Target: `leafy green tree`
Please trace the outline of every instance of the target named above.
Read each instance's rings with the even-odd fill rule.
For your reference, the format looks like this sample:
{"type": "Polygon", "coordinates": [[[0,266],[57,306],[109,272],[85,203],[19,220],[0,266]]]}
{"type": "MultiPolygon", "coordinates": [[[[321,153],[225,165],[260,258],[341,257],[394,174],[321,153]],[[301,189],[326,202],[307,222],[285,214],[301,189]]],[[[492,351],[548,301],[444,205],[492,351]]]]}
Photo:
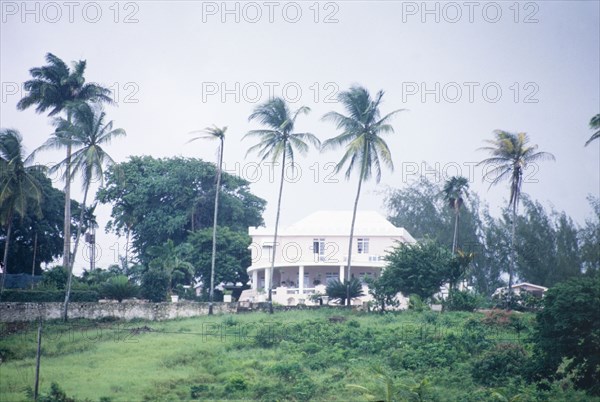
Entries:
{"type": "MultiPolygon", "coordinates": [[[[35,67],[29,70],[32,79],[25,82],[24,89],[28,92],[17,104],[18,110],[24,110],[36,104],[36,113],[42,113],[50,109],[48,116],[55,116],[67,109],[67,121],[71,122],[71,115],[68,111],[68,107],[78,103],[112,103],[111,90],[94,83],[86,83],[84,75],[87,63],[81,60],[74,62],[70,69],[63,60],[48,52],[45,58],[48,64],[41,67],[35,67]]],[[[70,191],[71,179],[71,147],[67,143],[66,150],[66,169],[64,174],[65,184],[64,229],[63,266],[70,267],[71,213],[70,191]]]]}
{"type": "Polygon", "coordinates": [[[208,228],[191,233],[188,237],[186,241],[191,247],[188,248],[188,252],[184,255],[185,260],[194,262],[195,270],[195,276],[201,279],[205,284],[212,280],[215,283],[230,282],[235,283],[240,282],[245,285],[249,280],[246,268],[251,265],[251,254],[248,248],[251,242],[251,238],[245,233],[232,230],[226,227],[218,227],[216,241],[216,246],[215,265],[219,268],[212,278],[212,231],[208,228]]]}
{"type": "MultiPolygon", "coordinates": [[[[179,158],[157,159],[148,156],[138,157],[133,156],[127,162],[116,164],[108,168],[105,175],[105,184],[98,192],[97,199],[102,203],[112,203],[111,219],[106,228],[120,234],[126,231],[131,231],[132,245],[142,264],[148,264],[152,257],[147,254],[150,247],[162,245],[170,239],[177,245],[186,242],[189,232],[213,226],[214,200],[214,185],[216,174],[215,165],[196,159],[179,158]]],[[[222,176],[222,184],[219,205],[218,220],[221,226],[227,226],[233,230],[247,232],[248,226],[261,226],[263,222],[262,215],[265,205],[264,200],[250,193],[248,181],[224,172],[222,176]]]]}
{"type": "Polygon", "coordinates": [[[591,130],[596,130],[585,144],[585,146],[589,145],[591,142],[599,138],[600,138],[600,113],[592,117],[589,123],[589,126],[591,130]]]}
{"type": "MultiPolygon", "coordinates": [[[[41,264],[51,262],[62,255],[63,239],[63,221],[62,216],[64,205],[64,193],[53,187],[51,181],[40,171],[35,170],[31,173],[39,185],[40,190],[43,195],[43,203],[29,203],[26,213],[17,219],[13,219],[11,229],[11,243],[8,252],[8,264],[9,273],[33,273],[37,275],[41,274],[41,264]]],[[[6,227],[0,227],[0,249],[4,250],[4,246],[6,238],[6,227]]],[[[73,199],[71,209],[77,211],[80,205],[73,199]]]]}
{"type": "Polygon", "coordinates": [[[101,295],[108,299],[112,299],[116,300],[120,303],[125,299],[135,297],[138,293],[138,287],[131,283],[126,276],[121,275],[109,278],[101,287],[101,295]]]}
{"type": "MultiPolygon", "coordinates": [[[[294,133],[296,118],[301,114],[306,114],[310,113],[310,108],[303,106],[293,113],[283,98],[273,98],[255,108],[253,112],[249,117],[249,121],[255,120],[269,128],[249,131],[243,138],[250,138],[255,137],[259,138],[259,143],[249,148],[247,154],[256,152],[262,162],[270,158],[273,163],[281,158],[281,175],[279,187],[273,244],[273,256],[276,256],[278,231],[281,208],[281,203],[286,165],[287,160],[294,168],[294,153],[305,155],[309,149],[309,144],[320,148],[320,141],[316,136],[310,133],[294,133]]],[[[272,281],[275,259],[273,257],[269,274],[269,282],[268,297],[270,310],[272,314],[272,281]]]]}
{"type": "Polygon", "coordinates": [[[598,246],[600,243],[600,198],[595,198],[591,196],[588,199],[593,209],[592,218],[586,219],[585,225],[579,233],[581,248],[581,258],[585,272],[596,271],[600,271],[600,247],[598,246]]]}
{"type": "Polygon", "coordinates": [[[460,177],[454,176],[447,180],[444,186],[443,191],[444,198],[448,205],[452,210],[455,216],[453,240],[452,245],[452,253],[455,254],[457,250],[458,244],[459,230],[460,210],[464,202],[464,198],[467,194],[468,186],[469,188],[468,181],[465,177],[459,176],[460,177]]]}
{"type": "Polygon", "coordinates": [[[326,288],[326,292],[327,296],[329,296],[331,300],[339,300],[341,305],[345,305],[348,299],[348,305],[350,305],[352,299],[364,296],[364,293],[362,289],[362,285],[359,279],[355,278],[351,278],[350,280],[346,280],[342,282],[336,279],[328,283],[326,288]]]}
{"type": "Polygon", "coordinates": [[[382,314],[386,311],[386,307],[394,307],[400,305],[396,297],[397,293],[392,284],[388,284],[386,281],[387,278],[380,277],[375,279],[371,278],[366,278],[366,282],[368,286],[368,293],[372,296],[375,309],[379,310],[382,314]]]}
{"type": "Polygon", "coordinates": [[[523,173],[527,166],[541,160],[555,160],[554,156],[550,153],[537,151],[538,145],[529,145],[529,138],[527,134],[522,132],[516,134],[500,130],[495,130],[495,140],[485,140],[491,146],[479,148],[482,150],[489,152],[492,156],[479,163],[481,164],[492,165],[493,169],[489,170],[483,179],[492,179],[491,185],[494,185],[503,180],[508,179],[510,183],[510,194],[508,207],[512,209],[512,230],[511,241],[512,255],[511,262],[508,267],[509,269],[508,294],[509,302],[512,295],[513,276],[516,264],[515,235],[517,216],[517,211],[522,189],[523,173]]]}
{"type": "Polygon", "coordinates": [[[59,290],[65,289],[68,279],[68,270],[60,266],[56,266],[43,272],[42,284],[47,287],[52,288],[59,290]]]}
{"type": "Polygon", "coordinates": [[[566,375],[572,375],[576,386],[596,395],[600,395],[600,321],[597,316],[600,309],[600,275],[596,274],[580,278],[574,278],[550,288],[546,293],[543,300],[543,307],[537,314],[537,322],[534,335],[535,347],[535,355],[538,359],[538,366],[534,368],[534,377],[555,377],[559,375],[557,371],[560,365],[564,365],[562,372],[566,375]]]}
{"type": "Polygon", "coordinates": [[[34,172],[39,171],[40,166],[27,166],[31,159],[24,156],[24,152],[21,135],[18,131],[10,129],[2,129],[0,135],[0,221],[5,228],[6,234],[4,243],[3,266],[2,276],[0,282],[0,297],[4,287],[4,281],[9,268],[8,259],[13,221],[15,215],[25,217],[30,206],[34,206],[37,216],[41,215],[40,204],[43,196],[40,185],[34,172]]]}
{"type": "MultiPolygon", "coordinates": [[[[52,137],[38,149],[42,150],[66,147],[77,150],[56,166],[64,167],[66,171],[70,171],[73,177],[76,173],[81,173],[84,195],[72,256],[70,260],[70,278],[71,278],[80,238],[83,232],[84,216],[88,194],[91,184],[95,182],[103,182],[104,167],[115,162],[103,148],[116,137],[126,135],[125,131],[119,128],[113,129],[113,121],[105,122],[106,114],[97,107],[92,107],[86,103],[76,103],[68,107],[68,112],[73,118],[73,122],[59,117],[55,122],[57,129],[52,137]]],[[[66,291],[64,307],[64,320],[67,320],[68,309],[71,287],[71,279],[69,280],[66,291]]]]}
{"type": "MultiPolygon", "coordinates": [[[[346,179],[350,178],[351,174],[355,169],[359,171],[358,184],[350,229],[347,263],[347,279],[351,279],[351,269],[352,245],[356,215],[361,189],[363,182],[369,180],[374,172],[377,184],[381,178],[381,165],[383,164],[393,171],[393,165],[391,151],[381,135],[394,133],[394,129],[389,123],[393,116],[403,110],[395,110],[381,118],[380,106],[385,92],[379,91],[373,99],[366,88],[358,86],[352,86],[349,90],[339,93],[338,98],[346,110],[347,115],[332,111],[323,116],[323,120],[335,123],[337,129],[343,132],[337,136],[326,140],[323,144],[323,150],[345,147],[345,152],[341,159],[335,167],[335,172],[339,173],[347,163],[348,165],[345,175],[346,179]]],[[[350,295],[346,299],[350,304],[350,295]]]]}
{"type": "Polygon", "coordinates": [[[216,242],[218,219],[218,212],[221,176],[223,159],[225,134],[227,130],[227,127],[221,128],[215,126],[212,128],[207,128],[203,131],[204,135],[199,137],[195,137],[190,141],[194,141],[198,139],[219,139],[218,158],[218,165],[215,192],[215,196],[213,220],[212,249],[210,283],[209,300],[209,315],[213,315],[213,308],[212,304],[214,299],[214,282],[216,258],[216,242]]]}
{"type": "Polygon", "coordinates": [[[383,280],[397,292],[401,292],[405,295],[417,294],[423,301],[439,291],[441,286],[449,279],[449,271],[453,258],[452,254],[447,248],[443,247],[432,241],[425,241],[413,245],[399,242],[386,257],[387,265],[381,276],[383,280]]]}

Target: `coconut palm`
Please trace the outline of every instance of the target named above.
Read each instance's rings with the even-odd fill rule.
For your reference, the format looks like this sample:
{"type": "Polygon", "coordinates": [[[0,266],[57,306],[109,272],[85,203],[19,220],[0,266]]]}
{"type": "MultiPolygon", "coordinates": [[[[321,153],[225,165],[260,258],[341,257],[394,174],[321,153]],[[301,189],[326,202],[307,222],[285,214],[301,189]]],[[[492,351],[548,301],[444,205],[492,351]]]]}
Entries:
{"type": "Polygon", "coordinates": [[[272,280],[276,251],[284,176],[287,160],[294,169],[294,153],[305,154],[309,151],[309,144],[316,147],[320,147],[320,141],[316,136],[310,133],[294,133],[296,118],[301,114],[306,114],[310,112],[310,108],[303,106],[294,112],[291,111],[285,101],[281,98],[273,98],[255,108],[253,112],[249,117],[249,121],[256,120],[269,129],[251,130],[242,138],[259,137],[259,143],[249,148],[246,155],[256,152],[262,161],[269,159],[274,162],[281,158],[281,177],[280,181],[273,244],[271,266],[269,272],[269,287],[268,291],[269,309],[272,314],[272,280]]]}
{"type": "Polygon", "coordinates": [[[454,213],[455,217],[453,241],[452,246],[452,253],[455,255],[458,243],[460,210],[464,202],[464,197],[468,195],[467,192],[469,186],[468,181],[465,177],[459,176],[455,176],[447,180],[442,191],[445,200],[454,213]]]}
{"type": "Polygon", "coordinates": [[[592,141],[600,138],[600,113],[598,114],[597,114],[590,120],[589,125],[591,130],[596,130],[585,144],[585,146],[589,145],[592,141]]]}
{"type": "Polygon", "coordinates": [[[23,217],[29,208],[34,207],[37,213],[41,215],[40,203],[42,199],[41,187],[35,176],[34,172],[42,169],[38,166],[27,166],[32,159],[31,155],[25,159],[21,134],[16,130],[3,128],[0,132],[0,220],[6,228],[6,235],[4,249],[2,278],[0,282],[0,297],[3,290],[5,277],[8,272],[8,254],[12,225],[15,213],[23,217]]]}
{"type": "Polygon", "coordinates": [[[72,274],[79,242],[83,231],[84,217],[89,190],[92,183],[103,180],[105,166],[115,163],[103,147],[108,144],[116,137],[126,135],[125,130],[118,128],[113,128],[113,121],[105,122],[106,114],[97,106],[93,107],[85,103],[71,104],[69,113],[72,117],[73,122],[60,118],[55,119],[56,131],[38,150],[54,149],[68,147],[77,150],[72,155],[58,164],[54,168],[64,167],[66,171],[69,163],[73,174],[81,173],[84,194],[72,256],[68,268],[69,273],[64,306],[64,317],[66,321],[72,280],[72,274]]]}
{"type": "Polygon", "coordinates": [[[506,179],[510,181],[510,194],[508,207],[512,209],[511,259],[511,263],[509,267],[508,300],[510,306],[512,295],[513,274],[516,267],[515,244],[515,232],[517,211],[522,189],[522,179],[523,173],[528,165],[543,160],[555,160],[554,156],[550,153],[537,151],[538,145],[529,145],[529,138],[527,134],[522,132],[518,133],[512,133],[500,130],[495,130],[494,134],[496,138],[493,140],[485,140],[491,146],[479,148],[481,150],[486,151],[492,155],[478,164],[492,165],[492,169],[488,170],[483,179],[491,179],[490,187],[506,179]]]}
{"type": "MultiPolygon", "coordinates": [[[[65,110],[69,104],[83,102],[112,103],[111,90],[94,83],[86,83],[84,76],[87,62],[82,60],[73,63],[70,69],[64,61],[49,52],[45,58],[48,64],[41,67],[35,67],[29,70],[32,79],[24,82],[24,88],[28,93],[17,104],[18,110],[24,110],[36,104],[36,113],[42,113],[49,110],[48,116],[55,116],[65,110]]],[[[71,180],[71,148],[68,144],[66,148],[65,181],[64,238],[63,257],[63,267],[68,268],[70,260],[71,218],[70,188],[71,180]]],[[[71,114],[67,111],[67,121],[71,122],[71,114]]]]}
{"type": "Polygon", "coordinates": [[[223,158],[225,134],[227,130],[227,127],[219,128],[215,126],[211,128],[209,127],[202,131],[203,135],[191,139],[190,142],[200,139],[219,139],[218,158],[218,165],[216,181],[215,197],[213,221],[212,246],[211,270],[209,299],[209,309],[208,314],[213,315],[214,286],[214,282],[216,258],[216,235],[217,231],[219,198],[223,158]]]}
{"type": "MultiPolygon", "coordinates": [[[[350,232],[347,262],[347,277],[349,282],[351,275],[351,259],[354,228],[358,203],[363,182],[370,179],[374,173],[378,184],[381,178],[382,164],[386,165],[393,172],[393,164],[390,149],[380,134],[394,133],[394,129],[389,123],[392,117],[404,109],[395,110],[381,118],[379,108],[382,102],[384,91],[379,91],[373,99],[366,88],[354,86],[347,91],[343,91],[338,95],[338,99],[346,109],[348,115],[344,115],[337,112],[329,112],[322,119],[326,121],[332,121],[342,133],[336,137],[326,140],[323,144],[323,150],[345,147],[345,152],[341,160],[335,167],[335,172],[339,173],[346,164],[348,164],[345,174],[346,179],[349,179],[353,170],[359,170],[358,186],[354,203],[350,232]]],[[[347,303],[350,304],[350,298],[346,297],[347,303]]]]}

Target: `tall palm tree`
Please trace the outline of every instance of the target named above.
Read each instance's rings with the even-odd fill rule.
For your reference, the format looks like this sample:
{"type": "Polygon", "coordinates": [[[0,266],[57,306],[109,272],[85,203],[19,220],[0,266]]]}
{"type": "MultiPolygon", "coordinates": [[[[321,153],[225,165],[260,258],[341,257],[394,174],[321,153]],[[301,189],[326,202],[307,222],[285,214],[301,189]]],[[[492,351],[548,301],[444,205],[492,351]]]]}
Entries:
{"type": "Polygon", "coordinates": [[[294,153],[296,152],[302,155],[308,152],[310,144],[318,148],[321,144],[318,138],[310,133],[294,133],[296,118],[301,114],[306,114],[310,112],[310,108],[303,106],[293,113],[282,98],[273,98],[256,107],[249,117],[249,121],[256,120],[269,129],[251,130],[242,138],[259,137],[259,143],[249,148],[246,155],[256,151],[262,162],[269,158],[274,162],[281,158],[281,177],[280,181],[272,253],[271,266],[269,272],[269,283],[268,296],[270,313],[273,313],[272,300],[272,282],[276,251],[284,176],[287,159],[291,162],[292,169],[294,166],[294,153]]]}
{"type": "Polygon", "coordinates": [[[209,309],[208,314],[213,315],[214,286],[214,282],[216,258],[216,235],[217,231],[219,198],[221,184],[222,165],[223,159],[225,134],[227,130],[227,127],[219,128],[215,126],[211,128],[209,127],[202,131],[203,135],[191,139],[190,142],[200,139],[219,139],[218,158],[218,165],[216,181],[215,197],[213,221],[212,246],[211,269],[210,287],[209,296],[209,309]]]}
{"type": "Polygon", "coordinates": [[[510,183],[510,194],[508,207],[512,209],[511,259],[511,263],[509,267],[508,300],[510,306],[512,299],[512,292],[513,276],[516,266],[515,243],[515,235],[517,211],[522,189],[522,180],[523,172],[526,168],[528,164],[543,160],[555,160],[554,156],[550,153],[537,151],[538,145],[529,145],[529,138],[527,134],[522,132],[518,133],[512,133],[500,130],[495,130],[494,134],[496,138],[493,140],[485,140],[491,146],[479,148],[481,150],[486,151],[493,156],[482,161],[478,165],[484,164],[493,166],[493,169],[487,171],[483,178],[484,180],[488,178],[492,179],[490,186],[495,185],[503,180],[508,179],[510,183]]]}
{"type": "Polygon", "coordinates": [[[0,133],[0,220],[6,227],[6,235],[4,249],[2,278],[0,282],[0,297],[4,287],[5,278],[8,271],[8,252],[10,245],[11,232],[14,215],[17,214],[23,217],[30,206],[34,207],[37,213],[41,215],[40,203],[42,199],[41,187],[34,174],[42,168],[38,166],[27,166],[33,158],[30,156],[25,159],[21,135],[17,130],[9,129],[2,129],[0,133]]]}
{"type": "Polygon", "coordinates": [[[114,162],[108,153],[102,147],[109,144],[113,138],[126,135],[125,131],[120,128],[113,128],[113,121],[105,122],[106,114],[97,106],[93,107],[86,103],[71,104],[69,112],[73,118],[73,122],[60,118],[55,119],[56,131],[38,150],[53,149],[68,147],[77,150],[72,155],[58,164],[55,168],[66,167],[70,164],[73,175],[77,172],[81,173],[84,195],[80,213],[80,217],[72,255],[68,268],[69,273],[64,305],[64,318],[66,322],[71,288],[73,268],[80,239],[83,231],[84,217],[89,190],[92,183],[103,180],[104,167],[114,162]]]}
{"type": "Polygon", "coordinates": [[[589,145],[592,141],[600,138],[600,113],[598,114],[597,114],[590,120],[589,125],[591,130],[596,130],[585,144],[585,146],[589,145]]]}
{"type": "MultiPolygon", "coordinates": [[[[323,150],[332,149],[345,146],[345,153],[334,169],[338,174],[347,162],[348,166],[344,176],[349,179],[353,170],[358,169],[359,173],[358,186],[354,203],[350,232],[347,262],[347,284],[351,278],[351,262],[354,228],[358,203],[363,182],[370,179],[374,171],[377,184],[381,178],[381,165],[383,164],[393,171],[393,165],[391,152],[381,134],[394,133],[394,129],[389,123],[392,117],[404,109],[395,110],[381,118],[380,107],[384,93],[380,90],[373,99],[366,88],[358,86],[353,86],[347,91],[343,91],[338,95],[338,99],[346,110],[347,116],[333,111],[324,115],[323,120],[335,122],[337,130],[342,130],[341,134],[327,140],[323,143],[323,150]]],[[[346,297],[347,302],[350,306],[350,298],[346,297]]]]}
{"type": "MultiPolygon", "coordinates": [[[[57,56],[47,52],[45,59],[48,64],[41,67],[35,67],[29,70],[32,79],[24,82],[24,88],[28,93],[17,104],[18,110],[24,110],[36,104],[36,113],[42,113],[49,110],[48,116],[55,116],[65,110],[69,104],[82,102],[113,103],[109,89],[94,83],[86,83],[84,75],[86,67],[86,61],[82,60],[73,63],[71,68],[57,56]]],[[[71,220],[70,186],[71,182],[71,145],[66,145],[65,183],[64,232],[63,267],[68,268],[70,260],[71,220]]],[[[67,111],[67,121],[71,123],[71,114],[67,111]]]]}
{"type": "Polygon", "coordinates": [[[445,200],[453,211],[455,215],[454,230],[452,248],[452,253],[455,255],[458,243],[458,231],[460,215],[460,209],[464,203],[464,199],[463,197],[468,195],[467,192],[469,186],[468,181],[465,177],[459,176],[455,176],[447,180],[442,191],[445,200]]]}

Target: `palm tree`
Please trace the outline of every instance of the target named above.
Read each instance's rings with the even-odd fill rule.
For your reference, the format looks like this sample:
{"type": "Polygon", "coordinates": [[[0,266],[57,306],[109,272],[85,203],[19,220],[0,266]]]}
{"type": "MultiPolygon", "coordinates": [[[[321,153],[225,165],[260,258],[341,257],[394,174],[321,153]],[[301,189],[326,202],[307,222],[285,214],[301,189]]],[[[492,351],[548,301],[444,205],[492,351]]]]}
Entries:
{"type": "Polygon", "coordinates": [[[242,138],[253,137],[258,137],[261,142],[249,148],[246,155],[256,151],[262,162],[269,158],[274,162],[281,158],[281,175],[278,198],[271,263],[269,274],[269,283],[268,296],[270,313],[273,313],[272,302],[272,279],[276,254],[278,230],[280,215],[282,194],[286,164],[286,160],[290,160],[292,168],[294,168],[294,153],[307,154],[310,144],[316,147],[320,147],[320,141],[316,136],[310,133],[294,133],[296,117],[301,114],[306,114],[310,112],[310,108],[303,106],[294,112],[291,111],[285,101],[281,98],[273,98],[255,108],[253,112],[249,117],[249,121],[256,120],[270,128],[250,131],[242,138]]]}
{"type": "MultiPolygon", "coordinates": [[[[393,172],[393,165],[391,153],[386,143],[380,135],[394,132],[393,128],[389,123],[392,117],[404,109],[395,110],[381,118],[379,108],[382,102],[384,91],[379,91],[373,99],[366,88],[358,86],[353,86],[347,91],[343,91],[338,95],[338,99],[344,106],[348,114],[347,116],[336,112],[329,112],[324,116],[323,120],[335,122],[337,129],[344,131],[339,135],[323,142],[323,150],[345,146],[345,152],[342,158],[335,168],[335,173],[339,173],[347,162],[348,166],[344,176],[349,179],[353,170],[359,169],[358,186],[354,203],[350,232],[347,263],[347,277],[349,282],[351,275],[351,259],[354,228],[358,203],[363,182],[371,178],[374,169],[377,183],[381,180],[381,163],[385,164],[393,172]]],[[[350,298],[346,297],[347,302],[350,306],[350,298]]]]}
{"type": "Polygon", "coordinates": [[[507,178],[510,182],[510,194],[508,207],[512,209],[511,260],[509,267],[508,302],[510,307],[512,296],[513,273],[516,267],[515,244],[515,235],[517,211],[522,189],[522,178],[523,172],[529,164],[542,160],[555,160],[554,156],[550,153],[537,151],[538,145],[529,145],[529,138],[527,134],[522,132],[518,133],[512,133],[500,130],[495,130],[494,134],[496,138],[493,140],[485,140],[491,146],[479,148],[488,152],[493,156],[480,162],[478,165],[485,164],[489,164],[494,167],[484,175],[483,179],[492,178],[490,187],[507,178]]]}
{"type": "Polygon", "coordinates": [[[600,113],[598,114],[597,114],[590,120],[589,125],[591,130],[596,130],[585,144],[585,146],[589,145],[592,141],[600,138],[600,113]]]}
{"type": "MultiPolygon", "coordinates": [[[[17,104],[18,110],[24,110],[36,104],[36,113],[42,113],[50,109],[48,116],[54,116],[66,109],[69,104],[82,102],[113,103],[110,90],[95,83],[85,83],[84,73],[86,68],[86,61],[73,62],[71,69],[59,57],[47,52],[45,59],[48,64],[41,67],[35,67],[29,70],[32,79],[24,82],[24,88],[28,93],[17,104]]],[[[63,259],[63,267],[68,268],[70,260],[71,218],[70,188],[71,180],[71,145],[66,145],[67,152],[64,177],[65,181],[64,236],[63,259]]],[[[67,121],[71,123],[71,114],[67,109],[67,121]]]]}
{"type": "Polygon", "coordinates": [[[10,245],[11,230],[15,213],[23,217],[32,205],[36,210],[37,214],[41,215],[40,203],[42,198],[41,186],[33,174],[42,168],[38,166],[27,166],[32,159],[32,156],[25,158],[21,135],[17,130],[9,129],[2,129],[0,133],[0,220],[6,227],[6,235],[4,249],[2,278],[0,282],[0,297],[4,287],[5,278],[8,271],[8,252],[10,245]]]}
{"type": "Polygon", "coordinates": [[[218,165],[216,181],[215,197],[213,221],[212,246],[211,271],[209,301],[209,309],[208,314],[213,315],[214,286],[214,282],[216,258],[216,235],[217,231],[219,198],[222,167],[224,148],[224,144],[225,134],[227,130],[227,127],[219,128],[215,126],[212,128],[206,128],[201,136],[191,139],[190,142],[199,139],[219,139],[218,158],[218,165]]]}
{"type": "Polygon", "coordinates": [[[468,195],[467,191],[469,186],[468,181],[465,177],[459,176],[455,176],[447,180],[443,189],[443,196],[448,205],[453,211],[455,215],[454,230],[452,249],[452,253],[455,255],[458,243],[458,236],[460,213],[460,209],[464,202],[463,196],[467,196],[468,195]]]}
{"type": "Polygon", "coordinates": [[[66,322],[72,279],[72,274],[79,242],[83,231],[84,217],[89,190],[92,183],[103,180],[104,167],[115,162],[103,148],[115,137],[126,135],[125,130],[118,128],[113,130],[113,121],[105,123],[106,114],[98,107],[93,107],[86,103],[72,104],[72,108],[68,113],[72,115],[73,123],[60,117],[54,121],[57,129],[54,133],[38,150],[53,149],[67,147],[76,149],[71,156],[59,163],[55,168],[66,167],[70,164],[73,173],[80,172],[82,176],[82,182],[84,194],[73,252],[68,267],[69,274],[64,305],[64,318],[66,322]]]}
{"type": "Polygon", "coordinates": [[[167,274],[169,285],[168,289],[169,295],[172,293],[172,287],[173,277],[176,272],[185,273],[192,275],[194,271],[193,265],[185,260],[182,256],[185,254],[185,247],[189,247],[189,244],[185,243],[179,246],[175,246],[174,242],[170,239],[162,245],[157,246],[153,246],[148,249],[148,253],[153,259],[150,263],[150,268],[155,268],[163,270],[167,274]]]}

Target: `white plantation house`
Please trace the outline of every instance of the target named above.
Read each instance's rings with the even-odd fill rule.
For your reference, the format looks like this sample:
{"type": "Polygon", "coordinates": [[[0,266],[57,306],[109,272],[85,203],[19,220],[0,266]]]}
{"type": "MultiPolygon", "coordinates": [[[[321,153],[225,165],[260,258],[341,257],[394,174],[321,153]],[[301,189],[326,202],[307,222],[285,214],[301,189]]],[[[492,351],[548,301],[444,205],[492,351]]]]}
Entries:
{"type": "MultiPolygon", "coordinates": [[[[273,302],[284,305],[315,304],[309,297],[314,294],[324,294],[327,282],[337,279],[343,280],[345,276],[352,211],[318,211],[288,227],[279,230],[273,275],[273,302]]],[[[351,265],[351,275],[360,279],[379,276],[385,264],[384,257],[396,242],[415,243],[414,239],[405,229],[396,227],[375,211],[358,211],[354,230],[351,265]]],[[[240,297],[240,301],[265,301],[269,283],[269,272],[273,255],[273,230],[264,228],[250,228],[249,233],[252,238],[251,250],[252,254],[252,265],[247,269],[251,282],[251,289],[245,290],[240,297]]],[[[353,300],[354,305],[370,300],[365,284],[364,289],[365,297],[353,300]]]]}

